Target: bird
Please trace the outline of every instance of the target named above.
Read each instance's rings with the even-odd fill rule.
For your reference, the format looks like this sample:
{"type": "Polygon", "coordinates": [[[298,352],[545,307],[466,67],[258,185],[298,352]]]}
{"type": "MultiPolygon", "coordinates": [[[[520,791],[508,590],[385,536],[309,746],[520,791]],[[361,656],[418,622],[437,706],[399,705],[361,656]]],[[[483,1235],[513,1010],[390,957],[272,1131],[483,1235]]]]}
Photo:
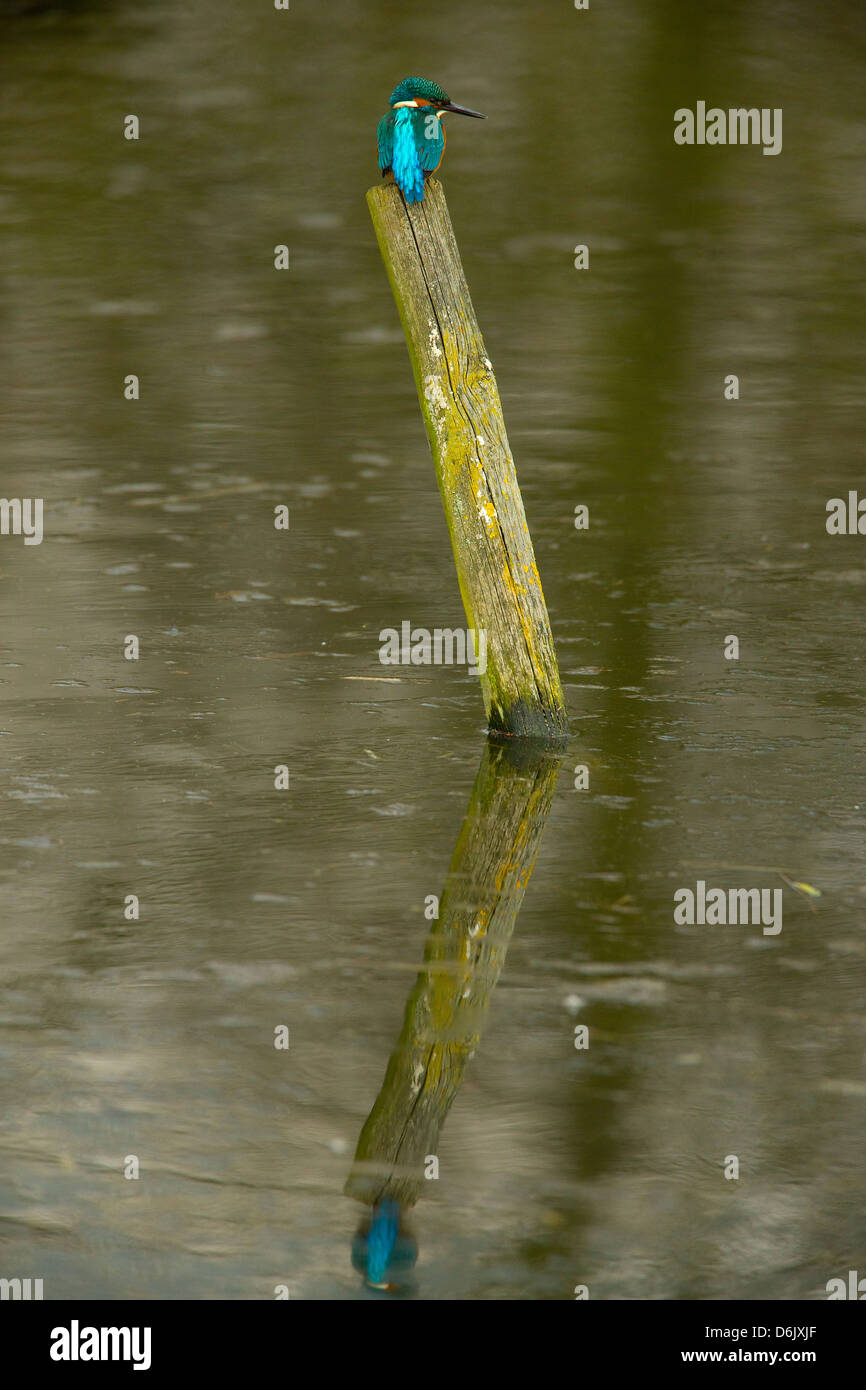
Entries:
{"type": "Polygon", "coordinates": [[[454,104],[438,83],[419,77],[408,77],[399,83],[389,98],[389,109],[377,124],[377,139],[380,168],[383,176],[391,173],[408,204],[423,201],[425,179],[439,168],[444,154],[446,141],[442,118],[446,112],[482,119],[486,118],[482,113],[454,104]]]}
{"type": "Polygon", "coordinates": [[[404,1228],[400,1203],[387,1198],[376,1203],[372,1211],[361,1224],[354,1238],[352,1248],[352,1264],[371,1288],[392,1293],[399,1291],[407,1286],[411,1269],[417,1260],[418,1248],[414,1236],[404,1228]]]}

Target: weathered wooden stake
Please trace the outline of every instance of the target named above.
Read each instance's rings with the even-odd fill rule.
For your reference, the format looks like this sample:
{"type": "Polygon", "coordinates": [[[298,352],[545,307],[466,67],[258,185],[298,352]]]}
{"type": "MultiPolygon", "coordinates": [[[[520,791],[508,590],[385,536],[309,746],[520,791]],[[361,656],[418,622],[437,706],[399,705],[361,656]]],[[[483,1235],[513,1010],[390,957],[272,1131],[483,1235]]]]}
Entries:
{"type": "Polygon", "coordinates": [[[371,188],[366,197],[405,333],[448,524],[468,627],[486,631],[487,670],[480,678],[490,731],[513,735],[561,739],[567,734],[567,718],[549,620],[506,432],[496,381],[473,309],[441,184],[430,178],[422,202],[408,206],[392,182],[371,188]]]}

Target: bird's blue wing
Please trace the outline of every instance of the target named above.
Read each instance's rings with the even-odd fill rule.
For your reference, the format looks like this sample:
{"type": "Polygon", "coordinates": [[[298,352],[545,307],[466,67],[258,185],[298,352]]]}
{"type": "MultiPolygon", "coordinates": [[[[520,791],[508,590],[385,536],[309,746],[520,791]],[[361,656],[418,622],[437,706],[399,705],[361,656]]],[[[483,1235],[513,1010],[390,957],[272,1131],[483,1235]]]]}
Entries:
{"type": "Polygon", "coordinates": [[[408,204],[423,200],[424,180],[424,169],[420,161],[418,146],[418,134],[414,119],[416,111],[409,108],[399,108],[395,114],[393,133],[392,170],[394,178],[408,204]]]}
{"type": "Polygon", "coordinates": [[[415,144],[420,164],[425,171],[432,172],[437,169],[444,153],[445,139],[442,123],[432,107],[420,107],[411,112],[415,144]]]}
{"type": "Polygon", "coordinates": [[[384,173],[390,170],[408,203],[417,202],[423,200],[425,174],[433,172],[441,161],[445,146],[445,137],[440,122],[432,108],[403,108],[390,111],[380,120],[377,130],[380,169],[384,173]]]}
{"type": "Polygon", "coordinates": [[[392,109],[382,117],[377,127],[377,140],[380,171],[384,173],[392,167],[394,136],[395,113],[392,109]]]}

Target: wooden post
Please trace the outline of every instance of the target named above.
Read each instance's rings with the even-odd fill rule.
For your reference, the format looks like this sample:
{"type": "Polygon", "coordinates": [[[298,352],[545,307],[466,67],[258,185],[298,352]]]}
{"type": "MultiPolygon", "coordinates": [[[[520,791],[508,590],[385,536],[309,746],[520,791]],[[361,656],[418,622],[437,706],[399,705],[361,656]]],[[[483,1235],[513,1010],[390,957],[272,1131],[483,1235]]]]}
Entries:
{"type": "Polygon", "coordinates": [[[486,631],[487,667],[481,681],[489,728],[501,734],[561,739],[568,733],[566,712],[547,611],[506,432],[496,382],[473,309],[441,184],[430,178],[422,202],[407,206],[396,184],[386,182],[367,191],[368,204],[405,333],[443,501],[468,627],[486,631]]]}
{"type": "Polygon", "coordinates": [[[425,964],[408,999],[403,1027],[378,1096],[361,1133],[345,1192],[370,1206],[387,1197],[406,1207],[414,1204],[424,1186],[425,1157],[437,1153],[439,1133],[459,1087],[466,1066],[480,1040],[487,1008],[503,964],[511,935],[533,869],[543,829],[555,791],[560,758],[547,743],[524,740],[504,744],[487,742],[425,953],[425,964]]]}

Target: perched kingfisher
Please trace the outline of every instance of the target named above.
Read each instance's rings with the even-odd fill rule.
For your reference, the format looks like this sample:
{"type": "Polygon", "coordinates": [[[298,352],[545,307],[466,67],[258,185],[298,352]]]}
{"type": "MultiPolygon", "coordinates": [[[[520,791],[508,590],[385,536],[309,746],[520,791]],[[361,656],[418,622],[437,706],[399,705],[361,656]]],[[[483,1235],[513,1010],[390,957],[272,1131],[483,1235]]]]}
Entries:
{"type": "Polygon", "coordinates": [[[390,110],[381,118],[377,128],[379,163],[383,176],[391,172],[408,203],[423,201],[425,179],[438,169],[443,157],[446,143],[441,117],[447,112],[483,119],[482,113],[462,107],[451,102],[446,92],[435,82],[417,77],[409,77],[396,86],[389,99],[390,110]]]}
{"type": "Polygon", "coordinates": [[[367,1286],[393,1293],[405,1288],[408,1282],[410,1272],[417,1259],[418,1249],[416,1239],[403,1225],[400,1204],[391,1199],[385,1199],[377,1203],[371,1214],[364,1219],[353,1241],[352,1252],[352,1263],[356,1270],[363,1275],[367,1286]]]}

